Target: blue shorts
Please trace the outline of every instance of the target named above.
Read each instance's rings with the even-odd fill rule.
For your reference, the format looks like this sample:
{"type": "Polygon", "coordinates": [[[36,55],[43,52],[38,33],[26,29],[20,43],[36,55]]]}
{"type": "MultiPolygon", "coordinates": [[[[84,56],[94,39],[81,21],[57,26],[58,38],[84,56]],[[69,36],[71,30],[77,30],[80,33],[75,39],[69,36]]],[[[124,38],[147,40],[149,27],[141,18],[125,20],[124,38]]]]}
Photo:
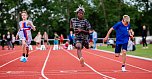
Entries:
{"type": "Polygon", "coordinates": [[[121,53],[121,49],[126,50],[127,50],[128,43],[124,43],[126,44],[116,44],[115,53],[121,53]]]}
{"type": "Polygon", "coordinates": [[[58,45],[58,40],[54,40],[54,45],[58,45]]]}

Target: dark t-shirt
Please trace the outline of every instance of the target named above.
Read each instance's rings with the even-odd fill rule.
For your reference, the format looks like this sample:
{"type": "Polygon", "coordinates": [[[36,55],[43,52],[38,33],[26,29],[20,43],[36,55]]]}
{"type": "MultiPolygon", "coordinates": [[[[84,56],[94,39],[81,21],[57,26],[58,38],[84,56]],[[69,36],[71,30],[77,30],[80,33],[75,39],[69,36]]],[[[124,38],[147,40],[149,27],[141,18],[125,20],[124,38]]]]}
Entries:
{"type": "Polygon", "coordinates": [[[88,34],[81,32],[79,34],[78,29],[82,29],[83,30],[88,31],[91,27],[90,23],[85,19],[79,20],[81,19],[76,18],[72,18],[70,22],[73,29],[74,29],[75,38],[76,42],[77,40],[80,41],[84,40],[88,40],[89,32],[88,34]]]}

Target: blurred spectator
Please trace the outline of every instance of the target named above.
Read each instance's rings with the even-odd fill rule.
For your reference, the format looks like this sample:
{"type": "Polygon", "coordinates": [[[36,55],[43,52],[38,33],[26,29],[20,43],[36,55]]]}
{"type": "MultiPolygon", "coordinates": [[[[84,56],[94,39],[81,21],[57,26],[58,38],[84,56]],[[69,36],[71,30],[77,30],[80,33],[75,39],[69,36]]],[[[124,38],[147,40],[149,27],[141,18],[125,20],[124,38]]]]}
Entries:
{"type": "Polygon", "coordinates": [[[16,41],[14,34],[12,34],[12,49],[14,49],[15,39],[16,41]]]}
{"type": "Polygon", "coordinates": [[[94,43],[93,49],[97,49],[96,48],[97,37],[97,33],[94,29],[93,31],[93,45],[94,43]]]}
{"type": "Polygon", "coordinates": [[[147,30],[145,25],[144,24],[142,31],[142,37],[143,49],[148,48],[147,45],[146,39],[147,35],[147,30]]]}
{"type": "Polygon", "coordinates": [[[47,32],[44,32],[43,37],[44,41],[43,39],[43,43],[46,47],[47,48],[49,47],[47,46],[48,40],[48,36],[47,32]]]}
{"type": "Polygon", "coordinates": [[[6,37],[8,49],[9,51],[11,47],[12,49],[12,41],[11,43],[12,39],[12,35],[9,33],[11,32],[7,32],[6,37]]]}
{"type": "Polygon", "coordinates": [[[4,48],[6,40],[5,35],[4,33],[2,36],[2,40],[1,44],[2,46],[2,50],[6,49],[4,48]]]}
{"type": "Polygon", "coordinates": [[[68,37],[70,42],[69,44],[72,45],[74,45],[74,36],[73,31],[70,31],[70,33],[68,37]]]}
{"type": "Polygon", "coordinates": [[[93,48],[93,29],[89,29],[89,47],[92,48],[93,48]]]}
{"type": "Polygon", "coordinates": [[[62,33],[60,36],[60,45],[62,45],[64,40],[64,37],[62,33]]]}
{"type": "Polygon", "coordinates": [[[59,37],[57,33],[55,31],[54,34],[54,45],[58,45],[59,44],[58,39],[59,41],[59,37]]]}
{"type": "Polygon", "coordinates": [[[37,36],[34,38],[34,40],[36,43],[36,49],[40,49],[41,43],[41,39],[42,37],[41,32],[38,32],[37,36]]]}

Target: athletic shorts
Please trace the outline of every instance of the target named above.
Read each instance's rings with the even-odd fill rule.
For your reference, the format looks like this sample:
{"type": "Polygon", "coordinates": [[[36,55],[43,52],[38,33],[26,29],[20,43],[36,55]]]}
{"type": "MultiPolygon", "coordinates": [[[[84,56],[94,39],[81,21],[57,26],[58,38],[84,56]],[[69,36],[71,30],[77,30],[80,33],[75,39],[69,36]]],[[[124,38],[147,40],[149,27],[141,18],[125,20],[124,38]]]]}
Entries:
{"type": "Polygon", "coordinates": [[[47,42],[47,40],[44,40],[44,42],[47,42]]]}
{"type": "Polygon", "coordinates": [[[58,45],[58,40],[54,40],[54,45],[58,45]]]}
{"type": "Polygon", "coordinates": [[[121,53],[121,49],[126,50],[127,50],[128,43],[124,43],[126,44],[116,44],[115,51],[115,53],[121,53]]]}
{"type": "MultiPolygon", "coordinates": [[[[82,45],[82,50],[85,46],[86,49],[89,49],[89,42],[86,40],[76,40],[76,43],[81,43],[82,45]]],[[[75,43],[75,48],[77,48],[76,45],[75,43]]]]}

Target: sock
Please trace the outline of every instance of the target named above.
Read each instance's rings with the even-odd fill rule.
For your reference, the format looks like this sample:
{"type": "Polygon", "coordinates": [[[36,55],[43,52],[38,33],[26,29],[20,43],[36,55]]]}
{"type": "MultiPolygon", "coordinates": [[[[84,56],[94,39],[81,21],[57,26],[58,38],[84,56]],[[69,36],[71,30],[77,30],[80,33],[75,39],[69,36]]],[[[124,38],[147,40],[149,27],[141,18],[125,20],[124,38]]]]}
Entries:
{"type": "Polygon", "coordinates": [[[122,65],[122,67],[125,67],[125,65],[122,65]]]}
{"type": "Polygon", "coordinates": [[[23,53],[24,58],[25,57],[25,53],[23,53]]]}
{"type": "Polygon", "coordinates": [[[28,57],[28,54],[26,54],[26,57],[28,57]]]}

